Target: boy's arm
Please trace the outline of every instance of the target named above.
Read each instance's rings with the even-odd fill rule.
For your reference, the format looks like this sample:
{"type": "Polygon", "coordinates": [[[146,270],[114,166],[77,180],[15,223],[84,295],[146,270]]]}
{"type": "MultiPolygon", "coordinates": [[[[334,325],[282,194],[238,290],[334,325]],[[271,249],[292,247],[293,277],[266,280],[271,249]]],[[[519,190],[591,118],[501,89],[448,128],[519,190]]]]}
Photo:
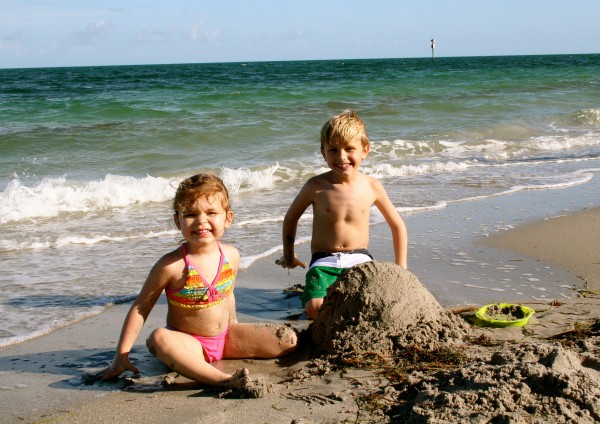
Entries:
{"type": "Polygon", "coordinates": [[[392,236],[395,256],[395,263],[405,269],[407,269],[407,261],[408,239],[406,226],[395,207],[391,202],[385,190],[379,181],[374,179],[373,182],[373,187],[376,196],[375,205],[384,217],[392,232],[392,236]]]}
{"type": "Polygon", "coordinates": [[[284,218],[282,230],[283,252],[283,257],[275,262],[285,268],[294,268],[298,266],[305,268],[306,264],[298,259],[295,255],[294,250],[294,246],[296,235],[298,222],[305,211],[313,202],[312,190],[310,188],[309,183],[306,183],[300,191],[290,206],[284,218]]]}

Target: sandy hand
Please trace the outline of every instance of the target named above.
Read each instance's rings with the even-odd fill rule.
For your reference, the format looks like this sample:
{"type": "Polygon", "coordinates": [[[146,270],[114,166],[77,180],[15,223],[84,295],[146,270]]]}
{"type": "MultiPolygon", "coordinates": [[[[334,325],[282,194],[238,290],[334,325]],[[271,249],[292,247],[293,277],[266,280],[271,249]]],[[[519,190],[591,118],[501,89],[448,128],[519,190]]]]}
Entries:
{"type": "Polygon", "coordinates": [[[298,258],[294,257],[294,260],[290,263],[289,264],[286,260],[284,256],[280,257],[282,258],[276,260],[275,262],[276,264],[281,266],[284,268],[288,268],[292,269],[297,267],[298,266],[303,267],[301,268],[306,268],[306,264],[298,259],[298,258]]]}
{"type": "Polygon", "coordinates": [[[99,373],[98,375],[101,381],[113,379],[118,377],[125,371],[129,370],[136,374],[139,374],[139,370],[129,361],[128,357],[124,356],[117,356],[113,361],[109,367],[99,373]]]}

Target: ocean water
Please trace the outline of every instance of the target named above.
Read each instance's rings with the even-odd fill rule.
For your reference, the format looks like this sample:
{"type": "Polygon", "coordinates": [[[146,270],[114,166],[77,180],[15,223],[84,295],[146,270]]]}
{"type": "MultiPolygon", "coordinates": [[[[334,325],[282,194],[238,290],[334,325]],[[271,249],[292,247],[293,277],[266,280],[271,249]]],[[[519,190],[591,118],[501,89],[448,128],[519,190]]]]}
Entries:
{"type": "MultiPolygon", "coordinates": [[[[24,340],[104,310],[108,304],[134,298],[155,259],[178,244],[179,236],[171,221],[170,201],[179,180],[204,170],[220,174],[230,189],[236,219],[225,240],[238,246],[246,269],[281,248],[281,225],[286,209],[306,178],[327,170],[319,151],[319,129],[330,116],[354,108],[365,122],[373,146],[362,171],[380,179],[400,213],[413,216],[445,208],[448,204],[498,196],[510,197],[524,190],[564,188],[589,183],[600,170],[600,55],[563,55],[555,56],[483,57],[454,58],[275,62],[0,70],[0,313],[3,318],[0,346],[24,340]]],[[[307,241],[310,233],[310,213],[306,213],[300,228],[299,241],[307,241]]],[[[381,217],[373,213],[373,226],[381,222],[381,217]]]]}

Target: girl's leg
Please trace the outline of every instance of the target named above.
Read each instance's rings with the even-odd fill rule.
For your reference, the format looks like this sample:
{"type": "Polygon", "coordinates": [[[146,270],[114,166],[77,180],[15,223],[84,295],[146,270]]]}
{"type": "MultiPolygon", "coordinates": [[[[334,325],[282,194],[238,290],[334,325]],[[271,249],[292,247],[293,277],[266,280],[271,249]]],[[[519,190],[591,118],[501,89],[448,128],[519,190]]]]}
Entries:
{"type": "Polygon", "coordinates": [[[230,388],[236,388],[245,385],[248,381],[248,370],[244,368],[237,370],[233,375],[222,372],[211,365],[205,360],[201,343],[189,334],[184,333],[163,328],[158,328],[151,333],[146,343],[150,352],[163,362],[170,368],[186,377],[202,383],[230,388]]]}
{"type": "Polygon", "coordinates": [[[225,343],[224,358],[274,358],[283,356],[295,351],[297,347],[298,339],[296,331],[289,326],[269,323],[230,323],[229,329],[225,343]]]}

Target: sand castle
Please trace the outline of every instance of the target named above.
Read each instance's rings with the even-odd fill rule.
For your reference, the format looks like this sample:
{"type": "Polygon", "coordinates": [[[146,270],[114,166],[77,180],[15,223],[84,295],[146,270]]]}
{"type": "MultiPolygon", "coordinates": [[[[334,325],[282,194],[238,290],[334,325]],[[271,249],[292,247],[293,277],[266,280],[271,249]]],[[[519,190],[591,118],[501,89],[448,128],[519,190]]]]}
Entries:
{"type": "Polygon", "coordinates": [[[405,346],[416,344],[427,349],[432,349],[441,344],[458,344],[468,334],[469,328],[464,319],[457,317],[442,307],[428,290],[419,281],[415,275],[392,263],[373,261],[354,267],[341,277],[329,289],[323,305],[317,318],[311,326],[313,341],[330,354],[358,353],[368,351],[388,355],[405,346]]]}
{"type": "Polygon", "coordinates": [[[414,275],[393,264],[380,262],[370,262],[354,267],[329,288],[323,306],[311,327],[313,340],[332,358],[359,357],[367,353],[390,358],[404,350],[408,351],[418,349],[434,350],[444,346],[452,346],[465,353],[463,364],[434,372],[411,370],[404,379],[390,383],[379,399],[379,408],[387,402],[388,410],[381,420],[395,422],[473,422],[592,423],[600,421],[600,363],[597,358],[600,348],[598,337],[588,337],[577,350],[569,350],[557,343],[493,343],[492,354],[479,351],[471,342],[475,339],[469,334],[477,332],[465,319],[444,309],[414,275]]]}

